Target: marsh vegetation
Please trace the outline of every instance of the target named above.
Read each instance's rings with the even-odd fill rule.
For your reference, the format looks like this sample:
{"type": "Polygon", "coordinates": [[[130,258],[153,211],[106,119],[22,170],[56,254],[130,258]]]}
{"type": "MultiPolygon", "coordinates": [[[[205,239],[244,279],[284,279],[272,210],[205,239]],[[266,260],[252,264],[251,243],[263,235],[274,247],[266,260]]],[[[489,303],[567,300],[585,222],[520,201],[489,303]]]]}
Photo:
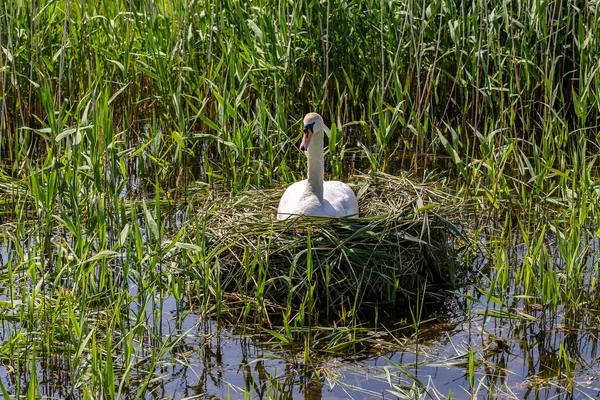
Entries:
{"type": "Polygon", "coordinates": [[[353,397],[595,398],[600,392],[599,199],[600,43],[598,1],[471,1],[277,1],[11,0],[0,3],[0,392],[3,397],[126,398],[206,396],[237,398],[353,397]],[[326,153],[327,177],[349,182],[358,194],[363,219],[357,221],[301,219],[277,223],[274,219],[277,200],[286,186],[305,177],[305,157],[298,149],[303,114],[319,111],[329,128],[326,153]],[[395,259],[408,259],[405,265],[421,272],[435,261],[436,270],[411,275],[412,282],[386,272],[395,259]]]}

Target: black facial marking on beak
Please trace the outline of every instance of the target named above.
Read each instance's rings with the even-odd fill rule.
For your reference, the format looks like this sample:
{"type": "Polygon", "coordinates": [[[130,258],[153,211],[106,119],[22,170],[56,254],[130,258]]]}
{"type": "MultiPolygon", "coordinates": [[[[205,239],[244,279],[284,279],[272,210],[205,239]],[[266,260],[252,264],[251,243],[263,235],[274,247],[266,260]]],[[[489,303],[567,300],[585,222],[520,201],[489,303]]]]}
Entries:
{"type": "Polygon", "coordinates": [[[305,124],[303,129],[304,135],[307,135],[309,130],[312,131],[313,131],[313,129],[315,122],[313,122],[309,124],[305,124]]]}

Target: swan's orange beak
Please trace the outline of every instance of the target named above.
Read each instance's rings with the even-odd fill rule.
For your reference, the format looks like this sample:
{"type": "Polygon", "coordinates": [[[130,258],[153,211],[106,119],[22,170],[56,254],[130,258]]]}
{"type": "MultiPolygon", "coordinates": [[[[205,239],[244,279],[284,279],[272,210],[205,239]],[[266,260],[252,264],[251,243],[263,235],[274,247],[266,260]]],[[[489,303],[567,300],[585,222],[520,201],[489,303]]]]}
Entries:
{"type": "Polygon", "coordinates": [[[300,148],[302,151],[306,151],[308,149],[312,135],[313,133],[311,128],[305,130],[303,135],[301,145],[300,143],[300,148]]]}
{"type": "Polygon", "coordinates": [[[307,124],[304,125],[303,130],[304,134],[303,135],[302,141],[300,145],[300,150],[304,151],[308,150],[309,145],[313,134],[314,122],[307,124]]]}

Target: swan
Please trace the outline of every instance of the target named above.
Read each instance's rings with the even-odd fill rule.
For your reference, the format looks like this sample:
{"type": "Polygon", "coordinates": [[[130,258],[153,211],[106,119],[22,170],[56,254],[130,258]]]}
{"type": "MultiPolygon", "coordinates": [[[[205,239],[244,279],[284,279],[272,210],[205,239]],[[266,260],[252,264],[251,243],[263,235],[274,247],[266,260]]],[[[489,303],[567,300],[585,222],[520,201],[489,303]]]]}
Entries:
{"type": "Polygon", "coordinates": [[[322,118],[319,114],[312,112],[304,117],[303,135],[300,150],[307,151],[308,173],[307,179],[293,184],[287,188],[280,200],[277,213],[277,219],[281,220],[300,215],[304,215],[328,217],[358,216],[358,204],[355,194],[347,184],[339,181],[324,181],[324,160],[323,156],[324,138],[324,123],[322,118]]]}

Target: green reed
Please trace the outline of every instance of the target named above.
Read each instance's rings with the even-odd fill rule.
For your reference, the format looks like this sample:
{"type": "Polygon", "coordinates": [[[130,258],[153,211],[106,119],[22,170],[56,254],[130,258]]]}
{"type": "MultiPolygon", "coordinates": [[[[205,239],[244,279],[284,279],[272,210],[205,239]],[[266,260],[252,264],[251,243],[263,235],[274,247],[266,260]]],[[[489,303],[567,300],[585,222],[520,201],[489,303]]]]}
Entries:
{"type": "Polygon", "coordinates": [[[249,10],[237,2],[130,4],[120,2],[96,5],[85,1],[24,4],[4,7],[5,66],[3,81],[17,83],[7,87],[3,115],[9,138],[3,145],[13,162],[22,148],[17,142],[32,141],[31,134],[18,133],[17,128],[48,125],[57,135],[64,131],[65,118],[73,118],[70,111],[103,86],[111,91],[117,129],[145,126],[150,117],[160,133],[161,158],[175,176],[187,157],[203,152],[187,138],[199,138],[217,151],[203,161],[205,170],[217,168],[215,179],[227,177],[235,189],[274,183],[272,178],[294,179],[278,167],[289,160],[293,125],[309,108],[323,113],[330,124],[366,121],[358,139],[375,155],[373,168],[386,170],[398,145],[412,151],[441,150],[439,139],[453,133],[454,154],[467,166],[478,151],[477,135],[498,130],[492,149],[508,136],[529,156],[537,136],[553,154],[567,143],[563,140],[548,142],[549,132],[573,123],[572,129],[585,128],[597,117],[597,74],[594,62],[598,49],[593,39],[597,26],[593,6],[584,7],[582,14],[572,19],[568,7],[555,2],[545,8],[522,4],[480,2],[462,5],[440,0],[423,9],[420,3],[349,2],[329,8],[320,3],[258,3],[249,10]],[[48,108],[49,101],[60,102],[53,107],[63,125],[59,126],[48,108]],[[26,93],[27,107],[17,106],[26,93]],[[45,88],[45,96],[38,95],[37,86],[45,88]]]}

